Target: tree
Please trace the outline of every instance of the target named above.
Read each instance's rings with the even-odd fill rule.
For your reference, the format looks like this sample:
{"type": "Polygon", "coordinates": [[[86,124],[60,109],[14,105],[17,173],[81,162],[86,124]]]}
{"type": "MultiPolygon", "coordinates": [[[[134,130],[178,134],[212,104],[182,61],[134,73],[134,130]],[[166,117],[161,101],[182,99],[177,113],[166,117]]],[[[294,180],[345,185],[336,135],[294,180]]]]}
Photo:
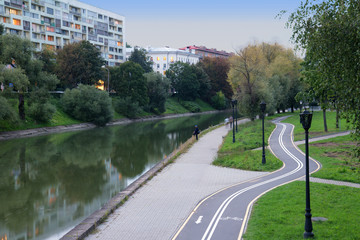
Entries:
{"type": "Polygon", "coordinates": [[[54,74],[56,73],[56,53],[52,50],[45,48],[43,49],[42,49],[40,53],[37,54],[37,58],[43,63],[42,70],[43,71],[48,72],[54,74]]]}
{"type": "Polygon", "coordinates": [[[144,69],[145,73],[151,72],[153,71],[152,67],[153,63],[146,55],[147,53],[145,49],[141,48],[135,47],[129,58],[129,61],[131,61],[135,63],[137,63],[144,69]]]}
{"type": "Polygon", "coordinates": [[[21,120],[25,120],[25,116],[24,97],[24,90],[25,92],[30,83],[27,77],[24,72],[20,67],[16,68],[9,69],[3,66],[0,66],[1,69],[3,69],[0,73],[0,82],[4,84],[5,88],[5,92],[12,92],[15,88],[18,92],[18,97],[19,101],[18,108],[19,112],[19,116],[21,120]]]}
{"type": "Polygon", "coordinates": [[[188,63],[177,62],[172,64],[166,73],[166,76],[170,79],[172,88],[177,92],[179,98],[183,100],[195,100],[199,95],[200,84],[197,78],[196,74],[188,63]]]}
{"type": "Polygon", "coordinates": [[[254,45],[248,45],[248,46],[238,51],[236,56],[233,56],[230,60],[231,67],[229,73],[229,79],[235,92],[235,94],[239,104],[240,111],[254,120],[256,115],[260,113],[259,103],[263,100],[262,91],[267,86],[264,80],[265,76],[265,72],[266,60],[261,50],[258,46],[254,45]]]}
{"type": "Polygon", "coordinates": [[[147,93],[147,85],[146,80],[144,76],[144,71],[140,65],[131,61],[127,61],[119,66],[120,67],[115,67],[110,69],[111,73],[111,84],[113,88],[121,98],[131,97],[132,101],[138,102],[140,106],[146,106],[149,100],[147,93]]]}
{"type": "MultiPolygon", "coordinates": [[[[360,140],[360,92],[359,88],[360,84],[360,67],[358,63],[360,59],[359,47],[357,43],[360,42],[359,27],[357,23],[360,18],[360,13],[359,2],[356,0],[329,0],[318,3],[307,1],[299,6],[297,10],[289,16],[287,25],[293,30],[292,38],[299,48],[304,49],[308,63],[304,70],[318,73],[307,77],[308,82],[315,93],[329,99],[336,98],[338,107],[344,114],[347,120],[351,122],[355,131],[355,139],[360,140]]],[[[360,146],[357,153],[360,154],[360,146]]]]}
{"type": "Polygon", "coordinates": [[[209,96],[211,88],[211,83],[209,77],[205,71],[199,66],[195,65],[190,65],[193,72],[195,73],[197,81],[199,82],[199,88],[198,93],[199,97],[205,100],[207,100],[209,96]]]}
{"type": "Polygon", "coordinates": [[[80,84],[94,85],[101,78],[102,74],[101,68],[105,63],[101,56],[100,51],[93,45],[87,41],[82,41],[80,42],[66,45],[63,49],[58,50],[56,59],[57,63],[57,67],[56,71],[57,75],[61,82],[64,87],[69,87],[73,88],[80,84]]]}
{"type": "Polygon", "coordinates": [[[205,57],[204,59],[199,62],[199,66],[205,71],[208,76],[210,80],[211,87],[209,97],[210,98],[215,95],[220,91],[224,93],[226,97],[226,98],[231,99],[233,95],[233,91],[231,87],[231,86],[227,80],[228,78],[228,74],[230,67],[230,63],[228,59],[224,58],[215,58],[205,57]]]}
{"type": "Polygon", "coordinates": [[[151,111],[157,114],[161,114],[161,113],[165,112],[165,104],[166,100],[169,95],[170,87],[170,80],[158,73],[150,72],[152,73],[146,73],[144,74],[147,81],[147,86],[149,99],[149,103],[150,111],[151,111]]]}

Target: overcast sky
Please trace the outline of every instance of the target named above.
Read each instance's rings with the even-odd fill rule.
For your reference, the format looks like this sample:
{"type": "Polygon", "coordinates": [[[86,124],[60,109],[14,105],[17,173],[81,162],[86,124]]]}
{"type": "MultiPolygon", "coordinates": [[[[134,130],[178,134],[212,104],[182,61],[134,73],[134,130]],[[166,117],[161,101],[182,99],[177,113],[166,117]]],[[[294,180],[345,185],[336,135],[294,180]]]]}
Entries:
{"type": "Polygon", "coordinates": [[[201,45],[211,48],[232,52],[251,43],[264,41],[272,43],[276,42],[288,47],[293,47],[290,41],[291,33],[291,29],[286,29],[285,24],[288,14],[282,19],[274,18],[279,14],[282,9],[292,13],[300,4],[302,0],[223,0],[219,1],[211,0],[180,0],[155,0],[151,1],[147,0],[80,0],[83,2],[125,16],[125,39],[128,44],[144,47],[148,46],[157,47],[170,46],[168,47],[178,48],[190,45],[201,45]]]}

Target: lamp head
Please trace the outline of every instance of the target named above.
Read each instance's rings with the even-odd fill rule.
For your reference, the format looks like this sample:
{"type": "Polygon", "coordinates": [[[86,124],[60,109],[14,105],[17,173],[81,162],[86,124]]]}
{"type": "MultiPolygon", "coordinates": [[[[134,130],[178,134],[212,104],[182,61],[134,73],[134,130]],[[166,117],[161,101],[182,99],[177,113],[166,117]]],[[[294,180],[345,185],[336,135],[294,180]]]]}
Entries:
{"type": "Polygon", "coordinates": [[[263,113],[265,112],[266,108],[266,104],[263,100],[260,104],[260,108],[263,113]]]}
{"type": "Polygon", "coordinates": [[[305,110],[304,112],[300,114],[300,123],[304,126],[302,127],[306,130],[310,129],[311,125],[312,117],[312,113],[308,112],[310,111],[305,110]]]}

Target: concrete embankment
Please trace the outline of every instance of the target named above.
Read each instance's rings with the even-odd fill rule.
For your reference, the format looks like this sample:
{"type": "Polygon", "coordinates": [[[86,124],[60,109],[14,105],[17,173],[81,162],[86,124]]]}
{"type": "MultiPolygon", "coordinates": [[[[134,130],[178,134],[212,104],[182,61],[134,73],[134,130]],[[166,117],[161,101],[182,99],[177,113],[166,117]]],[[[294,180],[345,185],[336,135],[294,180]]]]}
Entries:
{"type": "MultiPolygon", "coordinates": [[[[61,126],[49,127],[37,128],[25,130],[14,131],[0,132],[0,141],[3,140],[18,138],[30,137],[44,135],[53,133],[57,133],[73,131],[84,130],[94,128],[97,126],[91,123],[80,123],[82,124],[77,124],[61,126]]],[[[113,121],[107,124],[107,126],[111,126],[125,124],[133,122],[137,122],[157,120],[175,118],[189,116],[204,114],[209,114],[218,112],[220,111],[207,111],[209,112],[193,113],[175,114],[159,116],[153,116],[137,119],[126,119],[128,118],[113,121]]]]}

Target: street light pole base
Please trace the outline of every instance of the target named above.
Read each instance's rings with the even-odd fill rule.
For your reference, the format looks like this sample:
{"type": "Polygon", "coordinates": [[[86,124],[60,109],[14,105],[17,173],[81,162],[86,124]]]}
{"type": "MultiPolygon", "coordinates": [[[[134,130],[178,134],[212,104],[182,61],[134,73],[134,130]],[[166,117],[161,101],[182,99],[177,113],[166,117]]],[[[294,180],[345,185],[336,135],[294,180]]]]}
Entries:
{"type": "Polygon", "coordinates": [[[315,237],[313,236],[315,235],[311,232],[304,232],[304,239],[311,238],[315,237]]]}

